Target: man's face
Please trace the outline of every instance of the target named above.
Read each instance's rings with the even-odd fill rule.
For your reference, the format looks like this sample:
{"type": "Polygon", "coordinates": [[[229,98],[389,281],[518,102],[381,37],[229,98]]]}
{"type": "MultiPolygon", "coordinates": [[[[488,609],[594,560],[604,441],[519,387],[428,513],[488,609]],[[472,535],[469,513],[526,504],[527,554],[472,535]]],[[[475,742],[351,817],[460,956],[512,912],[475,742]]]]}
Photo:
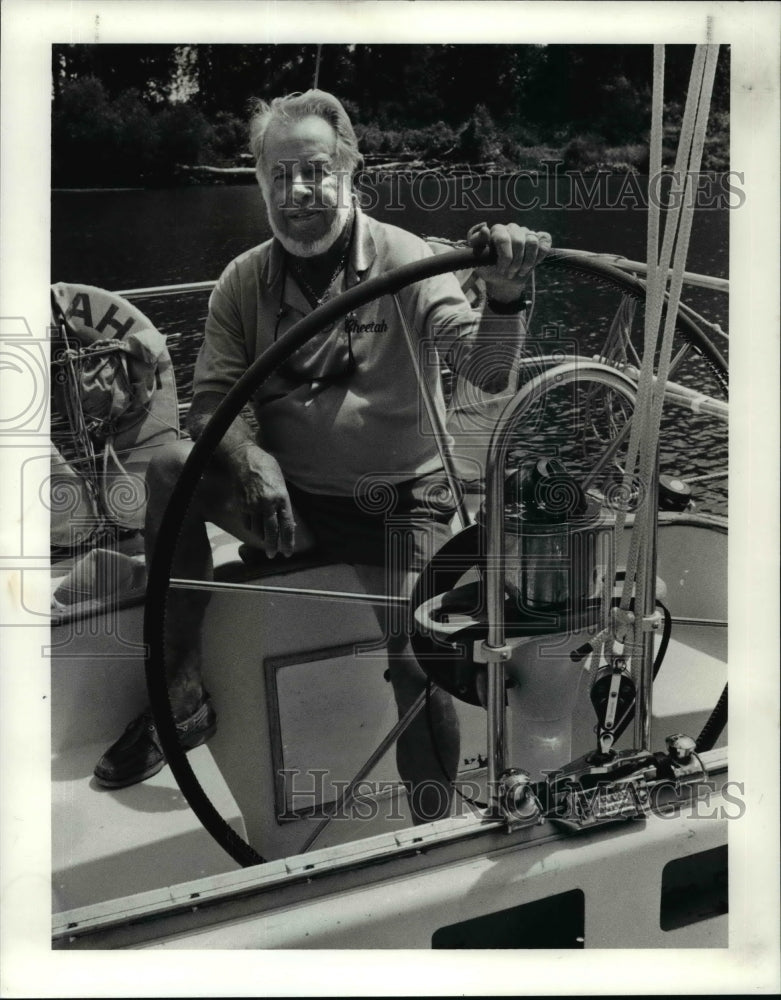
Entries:
{"type": "Polygon", "coordinates": [[[350,178],[346,171],[338,169],[336,163],[336,135],[332,127],[320,117],[310,116],[291,122],[272,121],[266,134],[264,154],[257,173],[273,232],[288,251],[299,256],[309,257],[326,251],[340,235],[350,214],[350,178]]]}

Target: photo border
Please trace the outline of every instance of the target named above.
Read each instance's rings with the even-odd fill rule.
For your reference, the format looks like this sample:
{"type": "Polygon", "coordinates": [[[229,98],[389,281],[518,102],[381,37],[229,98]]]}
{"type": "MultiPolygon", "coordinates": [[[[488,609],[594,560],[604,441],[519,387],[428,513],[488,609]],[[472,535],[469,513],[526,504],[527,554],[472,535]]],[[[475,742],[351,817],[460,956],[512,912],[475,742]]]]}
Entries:
{"type": "MultiPolygon", "coordinates": [[[[0,337],[13,340],[22,316],[36,344],[45,342],[48,318],[49,243],[50,43],[55,42],[456,42],[730,43],[732,50],[731,128],[733,168],[746,171],[746,205],[730,215],[731,328],[737,332],[731,355],[730,492],[730,551],[731,775],[746,782],[747,816],[730,828],[730,948],[717,950],[577,952],[573,954],[497,953],[491,955],[317,951],[317,964],[296,962],[296,952],[223,953],[123,953],[63,953],[50,951],[49,662],[41,653],[48,629],[4,628],[0,634],[0,702],[2,897],[0,987],[3,996],[289,995],[484,994],[615,994],[663,992],[694,993],[773,992],[779,989],[778,838],[778,265],[779,5],[755,3],[427,2],[306,3],[257,0],[66,2],[62,0],[5,0],[2,7],[2,108],[0,337]]],[[[15,552],[19,524],[12,517],[1,525],[2,623],[13,625],[21,614],[19,583],[23,569],[44,566],[47,560],[15,552]]],[[[19,508],[20,462],[41,448],[20,436],[3,439],[2,509],[19,508]]],[[[48,540],[48,518],[25,511],[26,527],[48,540]]]]}

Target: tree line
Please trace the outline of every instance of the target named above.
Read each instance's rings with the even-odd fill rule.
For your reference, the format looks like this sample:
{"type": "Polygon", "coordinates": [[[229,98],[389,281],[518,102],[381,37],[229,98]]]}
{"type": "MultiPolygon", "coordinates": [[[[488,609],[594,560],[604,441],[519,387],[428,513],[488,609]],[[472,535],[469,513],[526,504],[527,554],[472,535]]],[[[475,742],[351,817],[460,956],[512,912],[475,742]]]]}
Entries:
{"type": "MultiPolygon", "coordinates": [[[[595,169],[604,164],[615,169],[643,171],[647,166],[647,140],[650,117],[652,51],[650,46],[438,45],[54,45],[52,48],[52,179],[55,187],[171,183],[181,177],[180,165],[238,165],[247,151],[246,120],[251,101],[318,85],[338,95],[351,115],[364,153],[374,157],[414,156],[478,164],[490,162],[498,169],[530,169],[543,158],[560,158],[568,169],[595,169]]],[[[722,171],[728,168],[729,52],[721,47],[704,168],[722,171]]],[[[668,158],[672,155],[691,65],[693,46],[667,46],[665,84],[668,158]]]]}

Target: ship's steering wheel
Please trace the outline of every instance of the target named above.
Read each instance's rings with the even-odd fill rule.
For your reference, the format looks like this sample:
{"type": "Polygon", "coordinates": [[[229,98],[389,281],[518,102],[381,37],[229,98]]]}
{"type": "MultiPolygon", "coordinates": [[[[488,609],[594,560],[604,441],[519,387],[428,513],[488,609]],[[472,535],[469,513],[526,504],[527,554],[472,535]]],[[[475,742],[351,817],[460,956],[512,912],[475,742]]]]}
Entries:
{"type": "MultiPolygon", "coordinates": [[[[146,674],[150,703],[163,751],[184,796],[206,829],[236,862],[245,867],[262,863],[266,860],[227,823],[205,793],[178,741],[166,683],[164,644],[165,609],[180,524],[200,478],[224,434],[258,387],[292,354],[327,326],[379,297],[396,293],[410,284],[441,274],[491,263],[491,256],[465,248],[415,261],[353,287],[314,310],[265,351],[241,377],[226,396],[192,448],[162,517],[157,542],[149,567],[144,619],[144,641],[147,649],[146,674]]],[[[544,259],[543,267],[570,271],[609,286],[639,301],[645,301],[645,284],[602,259],[572,251],[553,251],[544,259]]],[[[727,367],[723,358],[688,312],[678,311],[677,328],[686,341],[705,357],[725,389],[727,367]]]]}

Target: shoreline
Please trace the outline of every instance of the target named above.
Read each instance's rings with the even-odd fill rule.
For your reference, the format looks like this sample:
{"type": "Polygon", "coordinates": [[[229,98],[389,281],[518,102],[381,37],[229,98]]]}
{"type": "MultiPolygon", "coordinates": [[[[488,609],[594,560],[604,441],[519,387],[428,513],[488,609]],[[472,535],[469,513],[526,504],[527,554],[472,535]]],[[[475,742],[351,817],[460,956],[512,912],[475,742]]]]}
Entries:
{"type": "MultiPolygon", "coordinates": [[[[480,164],[425,162],[417,160],[366,165],[356,172],[355,183],[359,187],[364,183],[386,183],[396,179],[413,183],[429,178],[441,182],[466,182],[471,178],[494,181],[521,181],[536,185],[542,182],[562,182],[578,189],[583,185],[585,197],[593,198],[586,188],[596,190],[599,185],[613,179],[640,195],[647,185],[648,174],[635,169],[616,169],[615,165],[602,164],[584,169],[560,169],[565,166],[561,159],[545,160],[536,168],[499,166],[494,162],[480,164]]],[[[199,165],[182,167],[176,176],[145,185],[96,185],[51,187],[50,192],[79,194],[104,192],[118,193],[187,188],[253,185],[257,183],[254,168],[199,165]]],[[[732,194],[738,195],[739,187],[728,183],[734,172],[721,170],[700,170],[699,180],[712,182],[721,177],[723,190],[716,193],[716,197],[732,194]]],[[[673,168],[664,166],[662,176],[673,177],[673,168]]]]}

